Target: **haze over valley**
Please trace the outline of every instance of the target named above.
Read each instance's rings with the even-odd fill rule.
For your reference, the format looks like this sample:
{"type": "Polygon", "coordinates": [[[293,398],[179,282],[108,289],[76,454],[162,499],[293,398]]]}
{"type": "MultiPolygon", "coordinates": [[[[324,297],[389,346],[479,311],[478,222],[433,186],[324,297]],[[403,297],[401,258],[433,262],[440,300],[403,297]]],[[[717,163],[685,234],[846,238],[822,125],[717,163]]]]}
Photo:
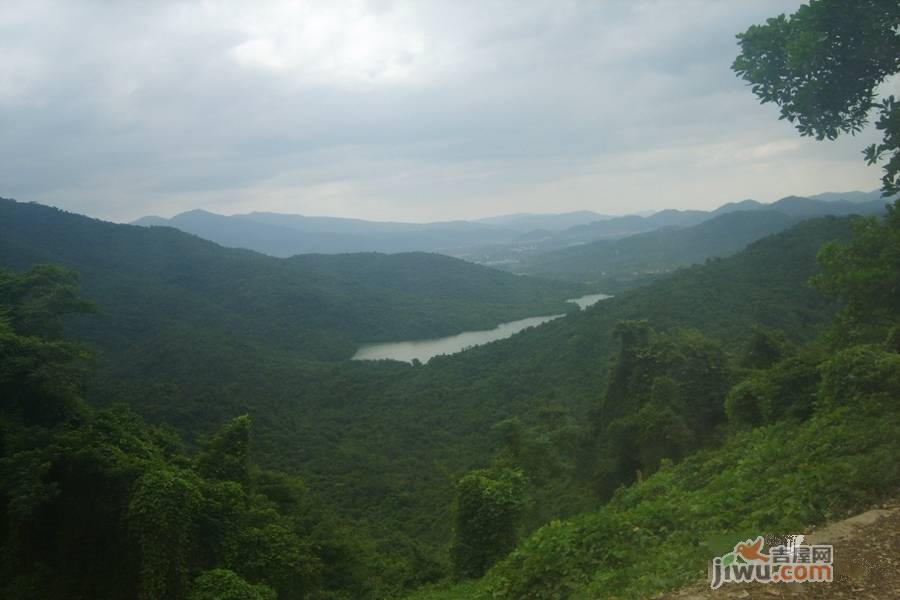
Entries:
{"type": "Polygon", "coordinates": [[[304,253],[377,252],[393,253],[415,251],[436,252],[508,271],[593,284],[612,292],[646,277],[714,257],[732,255],[754,240],[789,227],[804,219],[822,215],[877,214],[885,210],[880,191],[867,192],[826,193],[808,198],[790,196],[768,204],[747,200],[725,204],[711,211],[669,209],[644,215],[608,216],[589,211],[555,214],[514,214],[472,221],[424,223],[387,222],[265,213],[224,216],[196,210],[167,219],[146,216],[133,222],[137,225],[174,227],[225,246],[246,248],[281,258],[304,253]]]}

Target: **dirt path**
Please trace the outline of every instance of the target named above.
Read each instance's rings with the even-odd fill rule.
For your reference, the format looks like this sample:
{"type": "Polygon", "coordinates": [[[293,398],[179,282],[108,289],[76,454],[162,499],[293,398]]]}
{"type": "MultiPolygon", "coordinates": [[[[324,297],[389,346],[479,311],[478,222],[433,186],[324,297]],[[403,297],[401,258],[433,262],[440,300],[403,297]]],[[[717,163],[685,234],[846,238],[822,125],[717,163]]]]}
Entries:
{"type": "Polygon", "coordinates": [[[834,581],[830,583],[774,583],[726,584],[713,591],[706,580],[660,597],[669,600],[729,600],[736,599],[759,600],[772,600],[776,598],[805,599],[900,600],[900,504],[892,503],[845,520],[834,523],[813,531],[806,538],[807,543],[830,544],[834,545],[834,581]]]}

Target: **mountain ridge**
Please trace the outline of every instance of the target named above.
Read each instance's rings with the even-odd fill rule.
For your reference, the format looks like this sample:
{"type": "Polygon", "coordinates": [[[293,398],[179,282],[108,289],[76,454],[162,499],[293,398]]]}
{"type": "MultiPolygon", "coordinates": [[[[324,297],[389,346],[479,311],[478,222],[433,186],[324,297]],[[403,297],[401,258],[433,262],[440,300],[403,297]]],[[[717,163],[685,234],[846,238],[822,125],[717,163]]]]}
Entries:
{"type": "Polygon", "coordinates": [[[170,218],[148,216],[137,219],[131,224],[142,226],[170,226],[229,247],[246,248],[279,257],[311,253],[334,253],[375,251],[388,253],[414,251],[437,252],[488,264],[498,259],[482,257],[511,250],[532,254],[605,239],[617,239],[670,226],[689,227],[719,215],[740,210],[776,210],[790,214],[826,214],[816,207],[828,205],[828,213],[848,214],[854,211],[853,207],[879,201],[877,192],[828,193],[807,198],[788,196],[769,204],[749,199],[726,203],[712,210],[666,209],[647,215],[632,214],[619,216],[605,215],[588,210],[559,213],[516,213],[471,220],[456,220],[421,223],[293,214],[262,211],[223,215],[200,209],[182,212],[170,218]]]}
{"type": "Polygon", "coordinates": [[[111,318],[104,322],[106,340],[119,340],[111,349],[145,344],[150,347],[168,335],[181,339],[190,331],[201,338],[209,329],[231,333],[262,348],[283,349],[322,359],[350,358],[358,343],[437,337],[472,329],[489,328],[507,320],[569,310],[565,295],[580,289],[517,276],[442,255],[425,253],[317,255],[311,254],[284,259],[272,257],[249,250],[227,248],[175,229],[115,224],[39,205],[0,199],[0,265],[20,270],[38,263],[52,262],[80,271],[86,295],[96,299],[111,318]],[[194,314],[192,319],[179,318],[175,327],[172,315],[194,314]],[[141,314],[158,315],[155,323],[147,322],[141,314]]]}
{"type": "Polygon", "coordinates": [[[672,225],[614,240],[604,239],[541,253],[522,259],[518,264],[504,265],[512,271],[538,276],[593,283],[605,281],[619,285],[649,275],[668,271],[712,258],[732,255],[756,240],[783,230],[805,219],[832,214],[857,214],[870,215],[882,213],[885,207],[878,201],[853,204],[841,201],[825,202],[795,197],[789,197],[768,205],[746,201],[732,204],[729,208],[750,208],[750,210],[727,210],[697,224],[686,227],[672,225]]]}

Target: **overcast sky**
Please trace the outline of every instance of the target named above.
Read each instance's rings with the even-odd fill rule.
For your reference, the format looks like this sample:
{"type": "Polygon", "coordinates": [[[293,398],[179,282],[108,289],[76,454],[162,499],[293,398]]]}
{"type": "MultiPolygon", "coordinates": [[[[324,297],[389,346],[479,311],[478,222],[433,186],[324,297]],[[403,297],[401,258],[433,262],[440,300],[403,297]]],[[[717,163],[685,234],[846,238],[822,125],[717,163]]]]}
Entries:
{"type": "Polygon", "coordinates": [[[729,69],[737,50],[734,35],[772,15],[794,11],[800,3],[784,0],[563,1],[285,2],[29,2],[0,2],[0,196],[40,202],[110,220],[126,221],[148,214],[170,215],[196,207],[227,214],[255,210],[417,221],[478,217],[511,212],[558,212],[582,208],[615,214],[672,207],[707,208],[748,197],[769,202],[785,195],[878,188],[880,170],[863,164],[860,149],[877,138],[873,131],[832,143],[801,139],[771,104],[763,107],[729,69]]]}

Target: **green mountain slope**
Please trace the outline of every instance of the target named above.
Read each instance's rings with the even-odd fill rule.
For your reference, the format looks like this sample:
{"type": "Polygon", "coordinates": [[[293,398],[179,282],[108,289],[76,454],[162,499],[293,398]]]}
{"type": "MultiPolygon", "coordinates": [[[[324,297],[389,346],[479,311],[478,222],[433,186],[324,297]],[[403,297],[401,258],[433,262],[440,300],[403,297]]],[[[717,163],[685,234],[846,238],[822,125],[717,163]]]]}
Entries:
{"type": "MultiPolygon", "coordinates": [[[[554,521],[534,533],[483,579],[450,588],[433,588],[414,595],[417,600],[553,598],[646,598],[704,577],[708,561],[731,550],[735,543],[764,534],[782,535],[809,531],[808,526],[864,509],[895,490],[899,480],[900,447],[896,434],[900,424],[898,406],[875,393],[863,398],[845,398],[847,405],[823,411],[804,424],[790,420],[737,435],[721,448],[700,452],[676,466],[668,465],[642,483],[622,490],[610,503],[593,512],[563,521],[554,521]]],[[[900,371],[900,363],[894,363],[894,378],[900,371]]]]}
{"type": "Polygon", "coordinates": [[[91,304],[80,298],[75,274],[57,266],[40,265],[20,274],[0,269],[0,513],[0,596],[7,600],[104,598],[109,600],[227,598],[254,600],[373,597],[397,594],[404,577],[401,563],[378,555],[371,540],[358,530],[350,531],[296,476],[263,470],[250,461],[251,421],[246,415],[232,419],[191,453],[171,429],[148,426],[127,409],[96,410],[83,400],[90,383],[92,351],[87,345],[63,336],[64,316],[91,311],[91,304]]]}
{"type": "MultiPolygon", "coordinates": [[[[631,486],[618,489],[610,502],[569,519],[552,521],[527,537],[478,581],[424,589],[415,597],[430,600],[461,598],[646,598],[702,577],[708,560],[731,551],[737,543],[760,535],[775,536],[808,532],[810,526],[872,505],[895,493],[900,482],[900,408],[895,400],[900,396],[900,306],[896,302],[896,285],[900,267],[900,206],[894,205],[883,219],[857,220],[851,243],[828,243],[819,253],[820,272],[814,280],[823,292],[844,300],[826,335],[797,348],[778,335],[757,329],[720,407],[727,419],[722,444],[695,453],[677,464],[663,458],[654,474],[631,486]]],[[[679,418],[695,414],[691,405],[676,407],[669,393],[688,383],[706,385],[709,371],[681,371],[676,380],[655,378],[661,366],[690,364],[679,348],[660,337],[648,343],[634,336],[643,326],[633,322],[625,329],[621,350],[609,368],[611,381],[630,380],[631,392],[653,380],[652,390],[630,432],[659,432],[656,438],[641,437],[639,453],[681,429],[679,418]]],[[[618,397],[615,385],[607,387],[604,400],[639,401],[637,396],[618,397]]],[[[501,472],[510,456],[501,454],[486,474],[501,472]]],[[[787,240],[793,232],[817,226],[813,220],[771,239],[787,240]]],[[[479,501],[486,510],[499,505],[495,498],[484,497],[479,501]]],[[[768,240],[750,246],[759,250],[768,240]]]]}
{"type": "MultiPolygon", "coordinates": [[[[389,331],[395,321],[430,328],[421,298],[462,309],[462,298],[478,298],[490,310],[506,284],[528,286],[527,298],[542,290],[549,305],[561,293],[541,283],[480,269],[451,259],[417,255],[390,257],[375,255],[274,259],[243,251],[224,249],[169,229],[116,226],[41,207],[2,203],[0,247],[4,264],[22,269],[30,262],[55,261],[81,269],[86,295],[100,301],[101,313],[79,321],[76,328],[106,350],[92,398],[102,404],[126,401],[151,421],[170,423],[190,435],[210,432],[227,419],[246,413],[254,420],[253,457],[265,466],[301,474],[341,513],[361,521],[393,553],[419,565],[422,582],[442,574],[451,531],[448,515],[455,480],[469,469],[482,465],[499,449],[502,436],[493,426],[516,416],[527,425],[545,422],[549,410],[568,414],[579,436],[590,429],[590,416],[606,383],[606,366],[613,354],[612,331],[622,319],[647,319],[661,332],[692,326],[731,348],[748,339],[751,323],[782,329],[792,340],[809,340],[830,318],[836,305],[802,284],[816,271],[815,254],[824,241],[849,237],[849,219],[816,219],[756,242],[737,255],[673,273],[665,279],[500,342],[414,367],[397,363],[320,362],[315,356],[347,356],[348,341],[330,354],[310,351],[326,344],[313,338],[320,322],[293,308],[292,292],[305,299],[308,311],[348,340],[389,331]],[[439,263],[453,276],[444,277],[432,270],[410,278],[407,260],[427,271],[439,263]],[[360,317],[353,299],[372,295],[360,317]],[[466,281],[472,274],[484,274],[484,285],[466,281]]],[[[573,473],[573,482],[528,524],[529,528],[596,503],[589,482],[573,473]]]]}
{"type": "Polygon", "coordinates": [[[603,240],[536,255],[516,266],[516,271],[526,273],[579,281],[600,281],[611,278],[634,277],[673,270],[678,267],[692,264],[713,256],[726,256],[736,253],[752,241],[787,228],[798,222],[800,218],[773,211],[732,211],[689,228],[665,228],[616,240],[603,240]]]}
{"type": "Polygon", "coordinates": [[[175,350],[191,353],[227,349],[236,351],[287,352],[296,357],[339,360],[351,356],[358,342],[426,338],[493,326],[503,321],[572,309],[563,300],[580,289],[519,277],[442,256],[429,254],[316,256],[276,259],[248,251],[228,249],[169,228],[147,228],[107,223],[37,205],[1,200],[0,205],[0,265],[19,270],[40,262],[58,263],[80,272],[86,296],[97,300],[104,318],[80,322],[76,330],[110,353],[128,353],[132,365],[143,364],[152,371],[155,358],[164,361],[175,350]]]}
{"type": "Polygon", "coordinates": [[[515,243],[460,249],[449,254],[520,273],[540,273],[544,276],[564,280],[603,282],[612,291],[633,286],[636,281],[646,282],[655,273],[664,272],[714,256],[729,256],[751,241],[780,230],[802,219],[829,215],[878,214],[883,212],[886,201],[875,196],[833,195],[824,199],[789,196],[767,205],[751,200],[727,203],[711,211],[687,210],[665,210],[646,216],[616,217],[555,232],[537,230],[520,237],[515,243]],[[780,213],[784,217],[776,217],[770,213],[780,213]],[[756,212],[769,213],[757,217],[756,212]],[[733,212],[739,216],[728,217],[733,212]]]}
{"type": "MultiPolygon", "coordinates": [[[[674,273],[671,277],[503,341],[434,360],[419,368],[393,363],[327,365],[244,356],[232,360],[227,371],[211,381],[181,375],[176,366],[156,381],[136,379],[127,384],[136,407],[155,421],[169,421],[189,431],[203,430],[205,420],[249,412],[257,425],[255,452],[264,464],[303,474],[338,506],[354,516],[375,524],[388,537],[402,531],[435,551],[448,541],[451,527],[446,518],[455,477],[482,463],[498,449],[499,439],[493,425],[515,416],[533,424],[548,407],[559,407],[584,426],[605,385],[606,365],[613,353],[612,331],[619,320],[643,318],[662,330],[695,326],[732,348],[746,340],[754,322],[785,330],[792,339],[809,339],[829,320],[835,305],[801,283],[815,272],[815,254],[824,241],[847,238],[851,227],[845,218],[804,222],[789,231],[761,240],[736,256],[674,273]]],[[[589,488],[549,509],[547,514],[578,509],[591,497],[589,488]]]]}
{"type": "Polygon", "coordinates": [[[602,240],[529,256],[513,267],[515,271],[538,276],[585,282],[606,282],[613,286],[702,261],[711,257],[723,257],[736,253],[748,244],[762,237],[785,229],[805,218],[834,214],[877,214],[883,212],[885,202],[878,200],[868,200],[864,203],[854,204],[844,200],[830,202],[794,197],[788,197],[770,205],[760,205],[752,210],[729,210],[693,226],[680,228],[664,228],[615,240],[602,240]]]}

